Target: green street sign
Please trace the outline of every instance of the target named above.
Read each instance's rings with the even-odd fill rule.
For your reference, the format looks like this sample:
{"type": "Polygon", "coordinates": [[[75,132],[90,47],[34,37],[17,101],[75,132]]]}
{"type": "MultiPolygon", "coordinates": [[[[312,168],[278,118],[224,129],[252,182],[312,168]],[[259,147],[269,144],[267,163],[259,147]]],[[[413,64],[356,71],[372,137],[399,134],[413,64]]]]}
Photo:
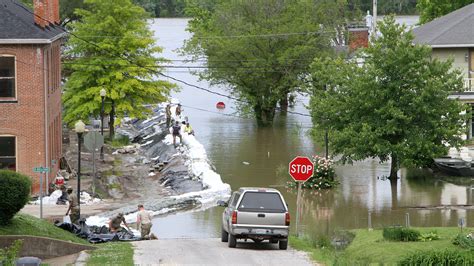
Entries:
{"type": "Polygon", "coordinates": [[[33,171],[36,173],[46,173],[50,171],[49,168],[45,167],[37,167],[33,168],[33,171]]]}

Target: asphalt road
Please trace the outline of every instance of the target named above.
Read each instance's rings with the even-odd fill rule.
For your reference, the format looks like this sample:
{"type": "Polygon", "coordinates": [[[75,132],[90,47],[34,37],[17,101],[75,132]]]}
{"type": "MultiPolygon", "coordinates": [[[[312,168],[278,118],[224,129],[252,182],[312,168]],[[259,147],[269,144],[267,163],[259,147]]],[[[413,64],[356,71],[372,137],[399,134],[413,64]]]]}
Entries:
{"type": "Polygon", "coordinates": [[[155,240],[134,242],[134,265],[181,265],[185,264],[202,265],[290,265],[294,266],[305,265],[314,265],[305,253],[288,248],[288,250],[279,250],[277,244],[262,243],[258,244],[252,242],[251,240],[247,242],[238,241],[236,248],[229,248],[226,243],[222,243],[220,239],[214,238],[209,239],[173,239],[155,240]]]}

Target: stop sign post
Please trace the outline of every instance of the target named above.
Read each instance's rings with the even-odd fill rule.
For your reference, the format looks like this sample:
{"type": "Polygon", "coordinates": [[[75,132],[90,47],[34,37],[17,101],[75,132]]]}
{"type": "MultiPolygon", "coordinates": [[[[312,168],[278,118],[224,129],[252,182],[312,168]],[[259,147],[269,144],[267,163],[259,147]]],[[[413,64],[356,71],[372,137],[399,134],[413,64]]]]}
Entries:
{"type": "Polygon", "coordinates": [[[298,156],[292,160],[289,164],[289,173],[292,178],[297,182],[298,182],[297,199],[296,222],[296,235],[299,236],[299,221],[301,201],[301,192],[302,184],[312,177],[314,170],[314,165],[312,161],[306,157],[298,156]]]}

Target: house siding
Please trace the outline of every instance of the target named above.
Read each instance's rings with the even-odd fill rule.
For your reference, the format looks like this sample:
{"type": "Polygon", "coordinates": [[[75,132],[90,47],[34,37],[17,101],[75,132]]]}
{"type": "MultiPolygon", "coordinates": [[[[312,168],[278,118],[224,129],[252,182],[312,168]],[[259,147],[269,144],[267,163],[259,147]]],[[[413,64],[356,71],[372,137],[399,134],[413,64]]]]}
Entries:
{"type": "Polygon", "coordinates": [[[467,59],[466,61],[466,57],[469,53],[469,48],[433,48],[432,56],[441,60],[445,61],[449,59],[453,59],[454,60],[453,64],[453,68],[461,70],[464,78],[469,78],[469,63],[467,59]]]}

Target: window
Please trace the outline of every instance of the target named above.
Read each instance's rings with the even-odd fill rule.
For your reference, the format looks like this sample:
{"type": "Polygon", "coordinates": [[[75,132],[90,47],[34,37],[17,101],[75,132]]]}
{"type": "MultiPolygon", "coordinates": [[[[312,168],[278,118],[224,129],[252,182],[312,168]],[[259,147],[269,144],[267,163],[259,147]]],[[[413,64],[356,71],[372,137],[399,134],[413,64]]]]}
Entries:
{"type": "Polygon", "coordinates": [[[9,136],[0,136],[0,169],[8,169],[14,171],[16,171],[16,141],[15,137],[9,136]]]}
{"type": "Polygon", "coordinates": [[[231,201],[231,202],[230,206],[232,207],[236,206],[237,203],[240,197],[240,194],[238,193],[234,193],[234,195],[231,201]]]}
{"type": "Polygon", "coordinates": [[[260,212],[258,211],[265,212],[274,212],[276,213],[281,212],[285,212],[286,210],[284,205],[279,194],[278,193],[246,192],[243,197],[242,201],[241,201],[239,206],[239,210],[248,211],[253,212],[251,211],[260,212]]]}
{"type": "Polygon", "coordinates": [[[16,98],[15,91],[15,57],[11,56],[0,56],[0,98],[16,98]]]}

